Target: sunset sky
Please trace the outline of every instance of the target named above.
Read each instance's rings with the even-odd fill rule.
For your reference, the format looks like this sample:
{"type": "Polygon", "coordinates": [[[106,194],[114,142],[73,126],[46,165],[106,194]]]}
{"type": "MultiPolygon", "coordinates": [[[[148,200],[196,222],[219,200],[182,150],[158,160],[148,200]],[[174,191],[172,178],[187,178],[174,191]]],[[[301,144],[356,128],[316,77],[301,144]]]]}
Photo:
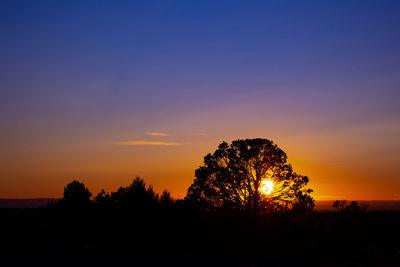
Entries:
{"type": "Polygon", "coordinates": [[[400,1],[201,1],[0,1],[0,198],[61,197],[64,186],[75,178],[84,182],[95,195],[102,188],[109,191],[129,184],[136,175],[142,177],[159,192],[166,188],[176,197],[183,197],[205,155],[214,151],[220,142],[259,137],[271,139],[288,154],[288,159],[298,173],[309,176],[315,199],[400,200],[400,1]]]}

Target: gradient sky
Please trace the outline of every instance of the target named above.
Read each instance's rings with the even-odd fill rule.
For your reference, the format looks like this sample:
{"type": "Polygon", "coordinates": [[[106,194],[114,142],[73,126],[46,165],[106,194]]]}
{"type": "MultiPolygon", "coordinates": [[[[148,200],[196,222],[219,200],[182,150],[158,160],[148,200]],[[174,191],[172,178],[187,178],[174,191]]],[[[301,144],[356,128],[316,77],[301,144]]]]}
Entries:
{"type": "Polygon", "coordinates": [[[109,191],[129,184],[137,174],[160,191],[166,188],[176,197],[184,196],[194,177],[194,171],[202,162],[204,155],[215,150],[220,142],[243,138],[263,137],[271,139],[286,152],[297,173],[310,176],[315,199],[400,199],[400,1],[141,1],[3,1],[0,8],[0,198],[60,197],[64,186],[73,179],[80,179],[95,194],[103,188],[109,191]]]}

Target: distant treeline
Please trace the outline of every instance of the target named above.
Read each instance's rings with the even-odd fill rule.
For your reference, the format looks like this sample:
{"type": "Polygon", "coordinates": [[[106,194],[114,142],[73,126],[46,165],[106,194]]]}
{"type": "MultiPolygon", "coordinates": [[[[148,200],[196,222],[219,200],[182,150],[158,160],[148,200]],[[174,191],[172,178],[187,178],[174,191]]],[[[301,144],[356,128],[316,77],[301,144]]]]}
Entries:
{"type": "Polygon", "coordinates": [[[94,210],[98,212],[106,212],[114,209],[129,213],[129,212],[141,214],[151,214],[163,211],[164,212],[170,212],[174,209],[184,207],[184,200],[174,200],[168,191],[164,190],[161,194],[156,193],[153,189],[151,185],[146,185],[143,179],[136,177],[129,186],[121,187],[115,192],[106,192],[103,190],[94,196],[84,184],[76,180],[73,181],[64,188],[63,198],[51,201],[47,204],[47,208],[56,210],[67,213],[72,212],[89,212],[90,210],[94,210]]]}
{"type": "Polygon", "coordinates": [[[222,209],[217,212],[208,212],[183,199],[175,201],[167,191],[158,194],[140,178],[136,178],[130,185],[109,193],[102,191],[94,197],[85,185],[77,181],[73,181],[64,188],[63,198],[42,208],[26,209],[0,209],[0,254],[2,266],[30,265],[75,266],[226,266],[400,266],[400,212],[365,212],[364,208],[356,203],[340,201],[336,203],[340,212],[302,212],[294,211],[286,212],[256,213],[250,211],[222,209]]]}

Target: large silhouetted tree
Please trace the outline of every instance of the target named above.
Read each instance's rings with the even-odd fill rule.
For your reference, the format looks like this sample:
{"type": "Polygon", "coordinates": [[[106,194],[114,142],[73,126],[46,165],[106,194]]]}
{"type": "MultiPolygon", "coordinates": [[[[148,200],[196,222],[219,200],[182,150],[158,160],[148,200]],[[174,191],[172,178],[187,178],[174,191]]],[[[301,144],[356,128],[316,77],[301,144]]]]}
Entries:
{"type": "Polygon", "coordinates": [[[308,177],[296,174],[293,170],[291,165],[287,163],[287,156],[278,146],[268,139],[247,139],[234,141],[229,145],[225,142],[221,143],[215,153],[206,155],[204,159],[204,165],[196,170],[194,183],[189,187],[185,201],[198,205],[207,210],[216,210],[220,208],[228,208],[261,212],[269,210],[287,210],[291,209],[300,210],[313,209],[314,202],[310,194],[313,190],[305,188],[309,181],[308,177]],[[265,190],[266,180],[269,187],[273,183],[272,191],[265,190]]]}

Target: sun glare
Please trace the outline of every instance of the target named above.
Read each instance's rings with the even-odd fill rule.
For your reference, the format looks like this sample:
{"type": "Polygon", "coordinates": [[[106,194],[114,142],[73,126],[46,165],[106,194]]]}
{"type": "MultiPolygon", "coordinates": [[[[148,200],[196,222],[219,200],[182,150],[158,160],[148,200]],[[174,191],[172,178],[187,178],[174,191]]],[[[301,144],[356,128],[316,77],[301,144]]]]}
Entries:
{"type": "Polygon", "coordinates": [[[267,195],[271,193],[273,189],[274,185],[275,184],[271,181],[269,180],[265,180],[261,182],[260,190],[262,193],[267,195]]]}

